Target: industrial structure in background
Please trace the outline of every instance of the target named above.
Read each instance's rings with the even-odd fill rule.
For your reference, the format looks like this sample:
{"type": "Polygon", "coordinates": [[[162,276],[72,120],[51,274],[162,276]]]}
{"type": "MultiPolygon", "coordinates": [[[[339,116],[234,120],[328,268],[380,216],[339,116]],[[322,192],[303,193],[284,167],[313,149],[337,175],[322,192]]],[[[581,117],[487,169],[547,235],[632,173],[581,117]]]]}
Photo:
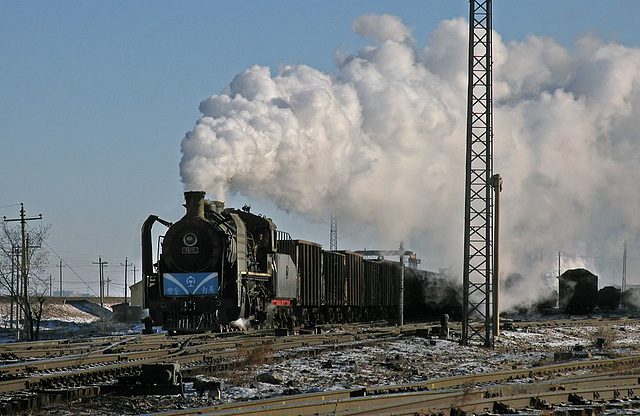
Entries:
{"type": "Polygon", "coordinates": [[[403,249],[405,244],[401,243],[399,250],[355,250],[354,252],[362,255],[364,259],[371,260],[376,260],[378,261],[383,260],[396,261],[396,259],[401,258],[400,262],[406,267],[417,269],[421,261],[413,251],[403,249]]]}
{"type": "Polygon", "coordinates": [[[337,217],[332,213],[331,215],[330,234],[330,250],[335,251],[338,249],[337,239],[338,231],[337,221],[337,217]]]}
{"type": "Polygon", "coordinates": [[[492,84],[492,4],[491,0],[478,1],[470,0],[469,54],[467,118],[464,251],[462,344],[466,345],[477,340],[486,347],[493,347],[494,336],[498,334],[499,323],[498,318],[498,259],[496,231],[499,227],[494,227],[494,192],[500,193],[502,180],[498,175],[493,175],[492,84]]]}

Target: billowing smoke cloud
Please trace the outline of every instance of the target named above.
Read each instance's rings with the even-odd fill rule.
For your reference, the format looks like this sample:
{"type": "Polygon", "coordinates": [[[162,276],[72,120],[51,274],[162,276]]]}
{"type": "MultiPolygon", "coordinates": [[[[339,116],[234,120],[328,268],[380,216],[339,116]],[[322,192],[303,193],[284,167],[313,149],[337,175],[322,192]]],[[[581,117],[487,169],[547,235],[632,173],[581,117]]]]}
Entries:
{"type": "MultiPolygon", "coordinates": [[[[181,177],[186,189],[205,189],[212,198],[224,199],[229,193],[273,200],[280,208],[324,219],[330,210],[340,218],[341,228],[374,226],[382,244],[394,248],[400,240],[423,256],[426,266],[449,268],[461,274],[464,206],[468,22],[461,18],[442,22],[423,48],[418,47],[410,32],[397,17],[368,15],[354,20],[353,31],[373,41],[355,54],[336,53],[336,73],[324,73],[304,65],[282,66],[274,76],[268,67],[255,66],[237,75],[224,91],[201,102],[202,117],[182,141],[181,177]]],[[[532,277],[557,271],[557,252],[606,279],[620,278],[623,240],[638,244],[640,163],[640,74],[640,50],[586,36],[576,41],[570,51],[552,39],[530,36],[525,41],[506,44],[494,34],[495,170],[503,176],[501,240],[503,273],[517,272],[532,277]]]]}

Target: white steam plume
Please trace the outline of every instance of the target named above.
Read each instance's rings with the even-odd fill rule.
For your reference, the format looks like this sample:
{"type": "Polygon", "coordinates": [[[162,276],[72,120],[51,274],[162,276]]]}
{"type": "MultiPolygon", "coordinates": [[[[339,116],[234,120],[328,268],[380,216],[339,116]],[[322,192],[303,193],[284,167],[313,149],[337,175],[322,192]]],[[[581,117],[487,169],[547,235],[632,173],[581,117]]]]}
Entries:
{"type": "MultiPolygon", "coordinates": [[[[468,24],[463,18],[443,21],[431,36],[426,47],[420,49],[398,17],[367,15],[355,20],[352,30],[375,41],[354,55],[336,54],[337,72],[324,73],[304,65],[282,66],[275,76],[267,67],[255,66],[237,75],[224,92],[204,100],[199,107],[203,116],[182,141],[181,177],[186,189],[205,189],[211,197],[225,200],[227,193],[241,193],[249,198],[273,200],[280,208],[322,218],[331,210],[341,219],[341,228],[351,225],[372,225],[390,248],[401,240],[424,257],[427,268],[452,267],[455,274],[461,272],[464,198],[468,24]]],[[[614,264],[621,264],[622,242],[638,243],[640,163],[640,50],[586,36],[576,41],[571,51],[549,38],[529,37],[523,42],[506,44],[494,33],[494,123],[495,171],[504,177],[501,219],[502,273],[517,272],[529,277],[555,271],[558,250],[580,257],[601,278],[613,275],[614,264]]]]}

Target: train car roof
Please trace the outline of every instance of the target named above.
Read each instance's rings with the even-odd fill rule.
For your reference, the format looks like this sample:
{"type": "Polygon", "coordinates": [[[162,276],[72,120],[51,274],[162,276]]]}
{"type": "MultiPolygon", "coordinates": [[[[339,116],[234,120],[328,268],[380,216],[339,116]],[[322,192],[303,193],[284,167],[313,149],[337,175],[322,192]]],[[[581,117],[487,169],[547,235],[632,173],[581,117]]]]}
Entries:
{"type": "Polygon", "coordinates": [[[346,250],[335,250],[335,252],[341,253],[347,255],[351,255],[361,257],[363,257],[364,256],[360,253],[354,251],[346,250]]]}
{"type": "Polygon", "coordinates": [[[322,245],[318,243],[308,241],[299,239],[293,239],[295,240],[291,240],[296,244],[305,245],[309,245],[316,246],[322,248],[322,245]]]}

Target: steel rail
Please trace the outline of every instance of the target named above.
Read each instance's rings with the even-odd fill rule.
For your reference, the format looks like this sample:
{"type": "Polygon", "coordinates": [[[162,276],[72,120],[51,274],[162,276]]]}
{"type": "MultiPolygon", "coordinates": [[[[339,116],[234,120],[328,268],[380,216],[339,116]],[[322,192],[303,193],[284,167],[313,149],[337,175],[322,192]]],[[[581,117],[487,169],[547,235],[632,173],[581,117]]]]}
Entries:
{"type": "MultiPolygon", "coordinates": [[[[312,355],[327,349],[348,348],[365,343],[376,342],[380,339],[406,333],[397,328],[368,330],[355,333],[334,333],[312,334],[295,337],[275,337],[243,336],[233,339],[214,336],[187,336],[173,337],[153,335],[118,338],[110,338],[111,344],[98,343],[95,350],[78,355],[0,366],[0,392],[5,394],[65,385],[64,378],[77,379],[76,385],[84,380],[90,380],[93,375],[100,377],[133,370],[145,363],[166,362],[180,363],[184,371],[203,366],[223,368],[238,359],[238,350],[242,348],[250,349],[262,346],[268,346],[268,353],[274,356],[288,353],[312,355]]],[[[523,369],[445,378],[392,387],[367,387],[366,395],[375,395],[392,392],[405,392],[461,388],[527,378],[544,377],[578,370],[601,371],[607,370],[621,372],[627,369],[640,367],[640,355],[622,358],[582,361],[523,369]]]]}
{"type": "MultiPolygon", "coordinates": [[[[107,345],[100,344],[100,348],[81,354],[19,363],[0,365],[0,394],[6,394],[64,385],[64,378],[79,379],[89,379],[92,374],[101,374],[116,373],[140,366],[144,363],[167,362],[177,362],[184,366],[194,366],[200,364],[229,363],[238,358],[238,348],[251,348],[267,344],[274,352],[299,348],[312,348],[324,345],[334,346],[339,343],[352,342],[367,337],[336,333],[336,334],[305,335],[293,338],[246,338],[221,341],[215,338],[182,337],[177,339],[154,339],[152,343],[161,349],[149,350],[148,345],[136,337],[129,337],[107,345]],[[197,345],[189,345],[195,338],[197,345]],[[134,348],[134,352],[126,352],[130,348],[134,348]],[[142,346],[132,341],[142,342],[142,346]]],[[[393,332],[376,330],[372,333],[375,337],[388,336],[393,332]]]]}
{"type": "MultiPolygon", "coordinates": [[[[492,403],[497,400],[503,401],[513,397],[513,404],[523,407],[521,401],[536,396],[555,404],[558,397],[566,399],[568,393],[584,394],[596,388],[602,398],[608,398],[622,391],[631,391],[640,387],[638,374],[620,375],[614,372],[606,375],[588,376],[550,380],[537,383],[515,383],[518,379],[537,375],[530,370],[500,372],[484,374],[479,378],[475,375],[454,377],[426,382],[394,386],[379,386],[291,396],[228,404],[195,409],[182,409],[178,412],[164,412],[156,414],[166,416],[182,414],[264,414],[267,410],[269,415],[306,414],[337,414],[363,411],[370,408],[374,415],[387,408],[396,410],[402,410],[396,405],[399,400],[409,409],[432,413],[445,408],[456,407],[464,408],[467,403],[473,404],[474,411],[482,404],[492,403]],[[590,386],[588,390],[580,389],[582,385],[590,386]],[[311,413],[305,413],[306,409],[311,413]]],[[[553,365],[544,370],[545,374],[576,368],[574,362],[563,365],[553,365]]],[[[615,359],[589,368],[598,369],[610,367],[614,364],[620,364],[625,359],[615,359]]],[[[637,364],[636,357],[630,357],[630,363],[637,364]]]]}
{"type": "Polygon", "coordinates": [[[195,409],[185,409],[149,414],[166,416],[198,414],[203,415],[257,415],[268,414],[272,416],[285,415],[354,415],[377,414],[413,414],[420,413],[435,414],[447,409],[456,408],[470,412],[481,411],[491,407],[495,401],[520,409],[529,406],[533,397],[551,404],[567,403],[569,394],[600,399],[610,399],[619,398],[639,387],[638,375],[628,376],[577,380],[563,384],[564,388],[557,388],[556,383],[547,383],[454,389],[401,393],[394,393],[371,396],[367,395],[359,396],[363,392],[356,390],[300,395],[283,398],[267,399],[195,409]]]}

